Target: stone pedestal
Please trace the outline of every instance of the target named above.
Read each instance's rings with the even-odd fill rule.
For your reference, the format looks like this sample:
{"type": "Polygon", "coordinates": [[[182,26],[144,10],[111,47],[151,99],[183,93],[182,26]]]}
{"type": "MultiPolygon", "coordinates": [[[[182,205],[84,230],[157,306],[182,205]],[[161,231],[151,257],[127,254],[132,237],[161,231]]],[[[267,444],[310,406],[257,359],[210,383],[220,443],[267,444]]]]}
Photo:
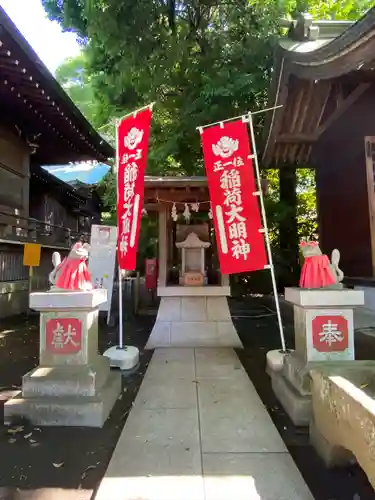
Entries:
{"type": "Polygon", "coordinates": [[[159,287],[158,294],[161,298],[157,318],[146,347],[148,350],[160,347],[229,347],[239,348],[243,347],[232,321],[227,300],[230,293],[230,286],[204,286],[198,287],[176,286],[159,287]]]}
{"type": "Polygon", "coordinates": [[[284,356],[282,370],[271,372],[272,386],[277,397],[295,425],[308,425],[311,417],[311,409],[310,370],[322,366],[338,367],[344,362],[354,360],[354,343],[353,308],[364,304],[363,292],[355,290],[341,289],[323,289],[313,290],[294,288],[286,288],[284,298],[294,306],[295,352],[284,356]]]}
{"type": "Polygon", "coordinates": [[[24,375],[21,392],[4,405],[4,422],[9,425],[14,417],[24,417],[34,425],[102,427],[107,418],[121,391],[121,375],[110,371],[108,359],[98,354],[98,322],[99,306],[106,301],[107,290],[99,289],[87,292],[69,292],[53,291],[45,293],[34,293],[30,295],[30,308],[40,311],[40,358],[38,367],[24,375]]]}

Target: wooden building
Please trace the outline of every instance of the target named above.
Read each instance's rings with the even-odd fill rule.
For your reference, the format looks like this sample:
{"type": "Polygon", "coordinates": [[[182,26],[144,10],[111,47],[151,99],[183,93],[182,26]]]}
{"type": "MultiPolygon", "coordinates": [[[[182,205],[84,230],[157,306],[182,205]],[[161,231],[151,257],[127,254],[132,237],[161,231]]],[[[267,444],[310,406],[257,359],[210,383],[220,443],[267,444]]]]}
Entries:
{"type": "Polygon", "coordinates": [[[105,162],[109,158],[114,156],[114,151],[90,125],[38,57],[2,9],[0,7],[0,317],[18,313],[27,309],[28,270],[23,266],[23,243],[28,242],[39,242],[42,246],[41,266],[36,271],[34,287],[44,287],[51,267],[51,253],[56,250],[66,253],[72,243],[84,233],[88,233],[92,222],[100,220],[100,203],[92,203],[92,195],[61,181],[43,169],[41,165],[64,164],[71,162],[94,160],[105,162]]]}
{"type": "MultiPolygon", "coordinates": [[[[269,106],[283,106],[269,114],[265,129],[264,148],[262,166],[266,168],[277,168],[280,172],[280,197],[290,205],[296,205],[296,169],[301,166],[315,169],[316,179],[319,238],[323,252],[330,253],[334,247],[341,251],[341,267],[348,277],[375,277],[375,34],[375,7],[358,22],[329,21],[313,22],[309,16],[301,16],[289,26],[288,36],[280,40],[276,53],[272,85],[269,98],[269,106]]],[[[295,221],[289,221],[284,234],[296,233],[295,221]]]]}

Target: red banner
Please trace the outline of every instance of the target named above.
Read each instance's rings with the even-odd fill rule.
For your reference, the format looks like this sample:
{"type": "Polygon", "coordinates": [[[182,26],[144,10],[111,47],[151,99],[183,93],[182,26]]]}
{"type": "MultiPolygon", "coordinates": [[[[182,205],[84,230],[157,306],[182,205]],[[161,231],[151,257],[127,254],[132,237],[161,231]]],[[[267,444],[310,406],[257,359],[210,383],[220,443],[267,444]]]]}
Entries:
{"type": "Polygon", "coordinates": [[[257,191],[252,162],[247,125],[241,120],[210,127],[202,130],[202,143],[213,217],[219,254],[220,267],[222,274],[230,274],[253,271],[263,269],[267,262],[263,233],[259,232],[262,227],[259,209],[257,191]]]}
{"type": "Polygon", "coordinates": [[[118,171],[117,186],[118,242],[118,261],[120,269],[133,271],[136,267],[136,261],[144,193],[144,179],[147,160],[148,146],[152,113],[152,109],[148,108],[123,119],[117,127],[117,163],[118,171]]]}

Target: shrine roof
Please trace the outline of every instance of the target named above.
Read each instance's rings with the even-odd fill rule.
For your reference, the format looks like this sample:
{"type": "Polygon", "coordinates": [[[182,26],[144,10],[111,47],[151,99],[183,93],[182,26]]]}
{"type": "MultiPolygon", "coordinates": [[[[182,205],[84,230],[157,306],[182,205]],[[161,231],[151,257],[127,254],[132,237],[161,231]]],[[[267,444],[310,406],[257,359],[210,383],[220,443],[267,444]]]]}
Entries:
{"type": "Polygon", "coordinates": [[[104,161],[114,156],[114,150],[95,130],[74,104],[7,15],[0,6],[0,101],[1,123],[16,131],[32,147],[37,146],[34,157],[36,163],[43,164],[58,164],[76,161],[97,160],[104,161]]]}
{"type": "Polygon", "coordinates": [[[288,29],[288,35],[280,39],[275,51],[274,68],[269,95],[268,107],[280,107],[267,114],[264,130],[263,166],[280,163],[305,163],[309,161],[312,145],[326,128],[341,115],[343,110],[363,94],[375,80],[375,6],[357,22],[347,21],[314,21],[310,15],[300,15],[296,21],[282,21],[281,26],[288,29]],[[334,99],[342,101],[341,109],[327,110],[334,99]]]}
{"type": "Polygon", "coordinates": [[[145,191],[144,202],[149,208],[158,210],[158,205],[165,203],[175,203],[179,204],[188,202],[189,203],[197,202],[200,203],[207,203],[209,199],[207,178],[203,176],[145,176],[145,191]]]}
{"type": "Polygon", "coordinates": [[[181,187],[179,188],[188,187],[202,187],[207,186],[207,178],[204,176],[164,176],[145,176],[145,186],[153,188],[159,187],[166,188],[181,187]]]}

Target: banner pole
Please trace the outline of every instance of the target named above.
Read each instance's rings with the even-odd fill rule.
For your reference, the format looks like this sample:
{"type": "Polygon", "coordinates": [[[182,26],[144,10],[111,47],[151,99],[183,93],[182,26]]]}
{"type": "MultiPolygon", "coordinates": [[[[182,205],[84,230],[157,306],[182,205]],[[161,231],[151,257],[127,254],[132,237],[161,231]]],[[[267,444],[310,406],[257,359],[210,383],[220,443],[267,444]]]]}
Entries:
{"type": "MultiPolygon", "coordinates": [[[[119,290],[118,288],[119,312],[119,348],[123,350],[123,311],[122,288],[122,277],[120,265],[118,265],[118,284],[119,290]]],[[[119,174],[119,168],[120,164],[118,146],[118,140],[119,134],[118,125],[116,123],[116,165],[117,173],[116,171],[117,197],[117,211],[118,211],[119,189],[119,182],[118,178],[119,174]]],[[[118,219],[118,223],[117,246],[116,244],[117,250],[117,254],[119,250],[119,246],[120,222],[118,219]]],[[[118,218],[118,213],[117,214],[117,220],[118,218]]]]}
{"type": "Polygon", "coordinates": [[[120,266],[118,268],[118,284],[119,288],[118,292],[119,302],[119,349],[123,349],[124,345],[123,344],[123,310],[122,289],[122,276],[120,266]]]}
{"type": "Polygon", "coordinates": [[[150,108],[150,110],[152,110],[154,105],[155,105],[155,102],[153,102],[149,104],[135,110],[125,115],[118,119],[117,118],[117,122],[120,122],[126,118],[131,116],[132,115],[137,114],[142,111],[148,109],[146,108],[150,108]]]}
{"type": "MultiPolygon", "coordinates": [[[[203,129],[211,127],[220,124],[225,123],[249,116],[250,112],[246,112],[241,115],[236,116],[226,119],[215,122],[209,124],[203,125],[196,127],[196,130],[203,131],[203,129]]],[[[256,114],[260,114],[266,112],[278,109],[283,107],[283,105],[278,105],[272,107],[263,109],[253,112],[251,112],[252,115],[256,114]]]]}
{"type": "Polygon", "coordinates": [[[272,255],[267,222],[262,190],[261,185],[261,181],[255,138],[252,116],[251,111],[248,114],[253,156],[254,156],[254,161],[261,208],[266,247],[269,261],[272,283],[275,301],[276,310],[278,321],[280,337],[283,353],[287,352],[286,347],[283,328],[278,295],[272,255]]]}

